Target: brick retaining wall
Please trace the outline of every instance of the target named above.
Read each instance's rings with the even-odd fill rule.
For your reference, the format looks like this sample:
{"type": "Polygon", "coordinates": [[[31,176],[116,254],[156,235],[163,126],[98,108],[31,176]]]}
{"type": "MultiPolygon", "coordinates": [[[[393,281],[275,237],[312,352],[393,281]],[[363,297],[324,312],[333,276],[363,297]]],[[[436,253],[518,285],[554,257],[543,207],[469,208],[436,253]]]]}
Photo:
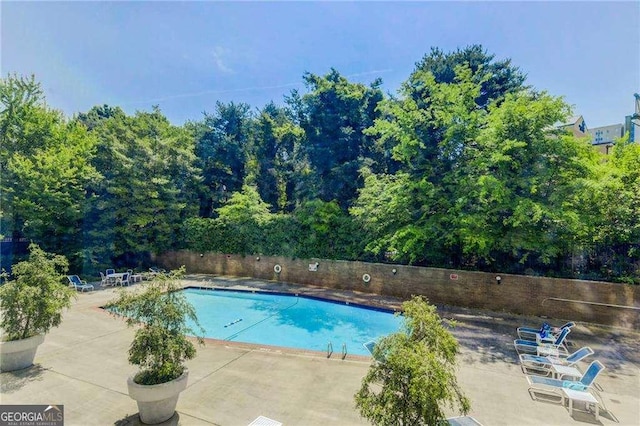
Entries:
{"type": "Polygon", "coordinates": [[[366,292],[408,298],[414,295],[425,295],[432,303],[508,312],[525,315],[544,316],[617,326],[638,330],[640,326],[640,286],[588,281],[478,272],[387,264],[318,259],[295,259],[280,257],[230,255],[216,253],[199,253],[187,251],[166,252],[154,258],[158,264],[168,269],[173,269],[185,265],[188,273],[202,273],[218,275],[245,276],[268,280],[366,292]],[[274,271],[275,264],[282,266],[279,274],[274,271]],[[367,284],[363,281],[364,273],[371,277],[367,284]],[[317,271],[310,271],[315,265],[317,261],[317,271]],[[496,279],[497,275],[501,277],[500,284],[496,279]]]}

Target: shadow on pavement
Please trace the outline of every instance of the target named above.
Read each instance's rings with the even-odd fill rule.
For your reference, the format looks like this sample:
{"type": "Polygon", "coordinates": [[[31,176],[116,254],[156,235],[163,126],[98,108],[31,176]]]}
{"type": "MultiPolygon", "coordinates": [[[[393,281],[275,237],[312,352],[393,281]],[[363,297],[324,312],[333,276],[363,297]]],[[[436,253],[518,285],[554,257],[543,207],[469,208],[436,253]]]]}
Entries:
{"type": "MultiPolygon", "coordinates": [[[[146,424],[141,422],[140,418],[138,413],[126,416],[125,418],[119,420],[114,423],[115,426],[143,426],[146,424]]],[[[157,424],[159,426],[176,426],[180,424],[180,415],[176,412],[170,419],[164,422],[157,424]]]]}
{"type": "Polygon", "coordinates": [[[33,366],[23,369],[10,372],[1,373],[1,393],[5,393],[9,394],[18,390],[32,382],[42,380],[43,372],[47,370],[38,364],[34,364],[33,366]]]}

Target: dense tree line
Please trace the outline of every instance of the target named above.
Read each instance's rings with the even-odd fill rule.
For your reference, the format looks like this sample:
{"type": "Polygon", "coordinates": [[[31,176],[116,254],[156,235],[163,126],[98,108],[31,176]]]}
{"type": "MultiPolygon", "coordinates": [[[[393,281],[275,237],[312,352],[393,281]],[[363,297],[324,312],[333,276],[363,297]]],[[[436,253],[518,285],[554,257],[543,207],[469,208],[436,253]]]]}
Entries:
{"type": "Polygon", "coordinates": [[[368,85],[351,82],[333,68],[326,75],[304,74],[305,92],[292,91],[280,105],[272,102],[257,111],[247,104],[217,102],[201,119],[178,126],[170,123],[158,108],[129,115],[117,106],[100,105],[68,119],[46,105],[39,83],[32,77],[10,75],[0,81],[0,112],[1,232],[6,241],[35,241],[45,250],[68,256],[73,269],[89,274],[108,265],[145,267],[150,253],[181,248],[237,253],[349,259],[634,282],[640,282],[640,146],[621,139],[608,157],[595,152],[587,138],[580,139],[554,127],[572,112],[561,98],[525,85],[525,75],[508,60],[497,61],[478,45],[447,53],[435,48],[419,61],[397,94],[383,94],[379,79],[368,85]]]}

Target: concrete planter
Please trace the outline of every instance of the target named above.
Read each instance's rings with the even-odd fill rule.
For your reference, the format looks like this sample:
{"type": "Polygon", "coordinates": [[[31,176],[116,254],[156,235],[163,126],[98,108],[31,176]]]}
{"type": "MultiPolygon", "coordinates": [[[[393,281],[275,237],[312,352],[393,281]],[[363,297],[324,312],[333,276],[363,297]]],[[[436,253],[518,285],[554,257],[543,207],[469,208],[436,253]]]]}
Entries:
{"type": "Polygon", "coordinates": [[[161,423],[169,419],[174,415],[179,395],[187,387],[188,371],[186,368],[182,375],[176,379],[170,382],[153,385],[141,385],[134,382],[134,376],[129,377],[128,382],[128,388],[129,396],[137,402],[140,418],[143,423],[148,424],[156,424],[161,423]]]}
{"type": "Polygon", "coordinates": [[[6,372],[23,369],[32,366],[38,346],[43,343],[45,335],[41,334],[26,339],[4,342],[0,342],[0,371],[6,372]]]}

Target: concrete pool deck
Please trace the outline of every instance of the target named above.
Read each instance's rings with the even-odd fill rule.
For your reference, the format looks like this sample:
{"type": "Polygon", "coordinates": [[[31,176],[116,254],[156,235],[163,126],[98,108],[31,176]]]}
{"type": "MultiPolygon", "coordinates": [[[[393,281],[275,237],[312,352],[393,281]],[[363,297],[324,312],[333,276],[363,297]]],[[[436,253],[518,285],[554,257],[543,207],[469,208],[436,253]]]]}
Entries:
{"type": "MultiPolygon", "coordinates": [[[[247,425],[261,415],[289,425],[367,425],[354,408],[353,397],[371,362],[365,357],[349,356],[343,361],[337,352],[329,359],[325,354],[215,341],[209,341],[199,349],[197,357],[187,363],[190,373],[188,388],[180,396],[176,416],[164,424],[199,425],[247,425]]],[[[575,411],[572,418],[563,405],[532,400],[524,374],[520,370],[512,343],[519,325],[538,325],[541,319],[459,308],[439,307],[441,317],[455,319],[459,324],[452,331],[460,344],[458,381],[471,402],[471,415],[484,425],[571,425],[575,424],[640,425],[640,332],[579,323],[569,336],[573,348],[589,345],[596,351],[590,360],[601,360],[607,369],[598,377],[596,396],[600,403],[600,418],[597,422],[592,415],[575,411]]],[[[126,378],[137,370],[127,362],[127,352],[133,333],[122,320],[111,317],[99,307],[114,297],[116,289],[97,287],[96,291],[80,293],[60,326],[49,333],[37,353],[34,367],[16,372],[1,374],[0,404],[64,404],[65,425],[139,425],[136,403],[127,395],[126,378]]],[[[399,300],[370,295],[307,287],[243,278],[189,275],[183,285],[272,290],[304,293],[390,307],[398,306],[399,300]]],[[[546,319],[550,324],[563,321],[546,319]]]]}

